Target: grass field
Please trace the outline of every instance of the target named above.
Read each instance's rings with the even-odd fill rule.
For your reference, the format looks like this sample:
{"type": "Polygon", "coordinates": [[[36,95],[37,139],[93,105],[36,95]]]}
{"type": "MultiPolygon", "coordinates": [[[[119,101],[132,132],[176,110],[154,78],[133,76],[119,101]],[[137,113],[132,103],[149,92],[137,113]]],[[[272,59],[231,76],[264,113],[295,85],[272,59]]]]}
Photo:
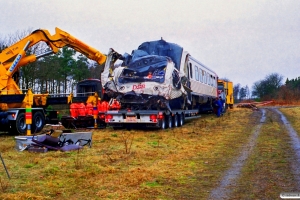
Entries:
{"type": "MultiPolygon", "coordinates": [[[[254,128],[259,122],[261,114],[257,111],[236,108],[227,112],[223,117],[217,118],[213,115],[204,115],[199,119],[187,122],[183,127],[163,130],[114,130],[110,128],[93,131],[93,144],[92,148],[85,147],[79,151],[66,152],[50,151],[43,153],[32,153],[27,151],[19,152],[14,149],[15,142],[13,136],[1,135],[0,140],[0,151],[12,179],[7,178],[4,168],[0,164],[0,199],[207,199],[211,190],[217,186],[224,173],[231,165],[233,161],[238,155],[252,133],[254,128]]],[[[289,151],[289,146],[284,144],[283,140],[287,137],[280,125],[273,116],[267,113],[268,117],[260,135],[253,153],[243,168],[241,177],[233,193],[233,199],[271,199],[271,197],[279,198],[279,190],[288,189],[293,189],[288,180],[292,175],[283,168],[290,162],[289,151]],[[253,192],[252,197],[247,191],[253,192]]]]}

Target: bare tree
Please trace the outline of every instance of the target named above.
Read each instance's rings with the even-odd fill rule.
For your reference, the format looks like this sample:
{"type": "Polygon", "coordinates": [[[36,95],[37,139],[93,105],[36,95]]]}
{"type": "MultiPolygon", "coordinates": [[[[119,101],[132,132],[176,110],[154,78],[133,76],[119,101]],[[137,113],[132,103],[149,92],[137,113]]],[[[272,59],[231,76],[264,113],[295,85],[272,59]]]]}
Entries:
{"type": "Polygon", "coordinates": [[[3,50],[6,48],[7,48],[7,44],[5,38],[0,38],[0,54],[2,51],[3,50]]]}
{"type": "Polygon", "coordinates": [[[235,101],[237,101],[239,97],[240,89],[241,87],[239,83],[235,85],[234,84],[233,92],[233,96],[235,101]]]}
{"type": "Polygon", "coordinates": [[[229,81],[231,80],[226,77],[222,78],[218,78],[221,80],[225,80],[223,81],[231,82],[229,81]]]}
{"type": "MultiPolygon", "coordinates": [[[[15,80],[19,80],[19,74],[20,76],[20,82],[18,83],[21,89],[26,90],[31,87],[35,93],[40,91],[41,86],[40,85],[40,77],[38,73],[37,72],[39,67],[39,62],[34,62],[25,66],[21,66],[15,73],[15,80]]],[[[6,39],[5,42],[0,43],[0,49],[2,45],[3,46],[7,47],[12,45],[18,42],[32,33],[33,28],[29,28],[26,30],[18,31],[13,34],[9,34],[6,39]]],[[[26,54],[26,55],[30,55],[34,54],[38,55],[45,51],[48,47],[45,42],[40,42],[36,44],[27,49],[26,54]]]]}
{"type": "Polygon", "coordinates": [[[91,65],[89,69],[90,71],[90,77],[96,79],[100,79],[101,75],[102,71],[103,73],[105,63],[101,65],[100,65],[96,62],[95,61],[91,61],[91,65]]]}
{"type": "Polygon", "coordinates": [[[250,99],[251,97],[250,90],[247,84],[245,87],[246,97],[246,99],[250,99]]]}
{"type": "Polygon", "coordinates": [[[243,87],[241,88],[240,89],[239,95],[240,99],[240,100],[244,100],[246,97],[246,89],[247,88],[243,87]]]}
{"type": "Polygon", "coordinates": [[[282,84],[283,76],[278,74],[279,73],[274,73],[267,75],[264,80],[262,80],[255,82],[252,88],[253,88],[253,90],[252,94],[262,99],[266,99],[267,100],[275,98],[278,90],[282,84]]]}
{"type": "Polygon", "coordinates": [[[32,33],[33,28],[29,28],[26,30],[19,30],[12,34],[8,34],[6,43],[8,47],[9,46],[12,45],[17,42],[29,35],[31,33],[32,33]]]}

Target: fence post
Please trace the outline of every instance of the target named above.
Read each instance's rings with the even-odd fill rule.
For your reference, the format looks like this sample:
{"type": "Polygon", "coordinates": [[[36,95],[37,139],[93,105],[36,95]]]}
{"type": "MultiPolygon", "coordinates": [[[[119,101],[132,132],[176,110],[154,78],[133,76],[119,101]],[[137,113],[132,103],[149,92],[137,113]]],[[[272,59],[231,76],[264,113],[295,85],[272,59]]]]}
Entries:
{"type": "Polygon", "coordinates": [[[1,160],[5,170],[9,179],[10,179],[10,176],[6,167],[3,159],[1,155],[1,152],[0,154],[0,158],[1,160]]]}

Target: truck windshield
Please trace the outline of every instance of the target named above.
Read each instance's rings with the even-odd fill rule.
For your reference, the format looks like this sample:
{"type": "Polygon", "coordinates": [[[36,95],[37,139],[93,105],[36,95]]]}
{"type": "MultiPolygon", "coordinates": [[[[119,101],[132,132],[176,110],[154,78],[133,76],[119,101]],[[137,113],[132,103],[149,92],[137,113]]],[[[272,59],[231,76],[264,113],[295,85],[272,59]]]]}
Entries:
{"type": "Polygon", "coordinates": [[[218,85],[218,90],[222,90],[223,91],[224,90],[224,86],[222,85],[218,85]]]}

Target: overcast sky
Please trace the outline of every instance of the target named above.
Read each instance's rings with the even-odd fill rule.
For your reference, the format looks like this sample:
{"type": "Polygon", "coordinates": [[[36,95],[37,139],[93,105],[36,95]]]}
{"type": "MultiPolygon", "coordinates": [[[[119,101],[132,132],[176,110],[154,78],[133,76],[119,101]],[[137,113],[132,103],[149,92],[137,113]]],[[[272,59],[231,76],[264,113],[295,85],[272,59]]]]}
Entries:
{"type": "Polygon", "coordinates": [[[139,46],[142,42],[163,39],[181,46],[202,63],[216,72],[221,79],[225,77],[234,82],[251,88],[254,82],[264,79],[269,73],[278,73],[284,76],[284,80],[300,76],[300,0],[180,0],[113,0],[109,1],[101,0],[53,0],[49,1],[35,0],[0,0],[1,11],[0,16],[0,39],[23,30],[48,29],[52,35],[55,31],[55,27],[58,27],[74,36],[105,54],[112,48],[122,54],[126,52],[130,53],[139,46]]]}

